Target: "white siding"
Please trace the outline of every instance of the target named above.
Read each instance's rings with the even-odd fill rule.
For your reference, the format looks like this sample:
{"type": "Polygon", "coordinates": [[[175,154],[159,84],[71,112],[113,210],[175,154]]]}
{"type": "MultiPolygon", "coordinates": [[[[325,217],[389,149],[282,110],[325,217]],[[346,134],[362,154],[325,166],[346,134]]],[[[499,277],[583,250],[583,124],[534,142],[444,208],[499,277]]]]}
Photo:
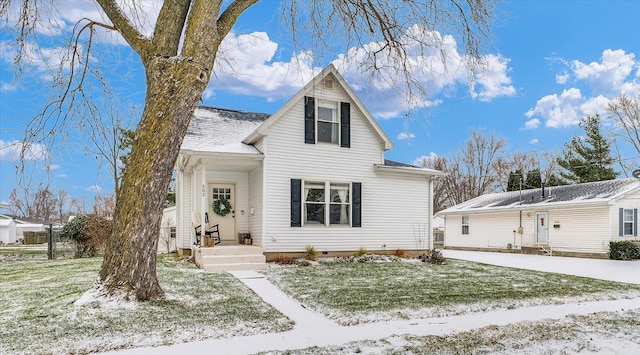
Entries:
{"type": "MultiPolygon", "coordinates": [[[[213,171],[207,170],[206,175],[205,188],[208,189],[209,184],[235,184],[235,205],[231,207],[235,210],[236,233],[249,233],[249,174],[242,172],[231,172],[213,171]]],[[[195,196],[192,206],[196,206],[196,210],[200,212],[202,194],[200,193],[195,196]]],[[[196,189],[202,189],[201,174],[200,170],[197,170],[195,183],[196,189]]],[[[215,224],[215,216],[210,216],[210,224],[215,224]]],[[[207,206],[211,201],[207,201],[207,206]]]]}
{"type": "Polygon", "coordinates": [[[610,209],[610,241],[633,240],[640,240],[640,237],[634,237],[630,236],[622,237],[619,236],[619,208],[630,209],[636,209],[640,210],[640,192],[637,192],[617,201],[610,209]]]}
{"type": "MultiPolygon", "coordinates": [[[[536,227],[535,212],[546,212],[548,220],[548,242],[554,251],[563,252],[594,253],[606,253],[610,238],[610,223],[615,227],[614,231],[616,236],[618,232],[617,208],[611,208],[607,205],[587,207],[566,207],[535,211],[522,211],[522,218],[523,233],[522,238],[522,245],[527,246],[535,245],[536,227]],[[614,217],[613,223],[609,221],[614,217]]],[[[501,212],[469,214],[469,235],[462,235],[461,228],[461,215],[446,215],[446,225],[445,246],[450,247],[497,248],[505,249],[508,243],[514,243],[513,231],[518,229],[519,221],[519,211],[505,211],[501,212]]],[[[520,236],[516,233],[515,245],[520,246],[520,236]]]]}
{"type": "MultiPolygon", "coordinates": [[[[265,231],[263,246],[266,252],[304,251],[306,245],[311,245],[320,251],[350,251],[363,247],[373,250],[418,249],[416,240],[421,229],[424,235],[429,229],[429,188],[427,177],[376,173],[373,165],[383,163],[382,142],[352,103],[350,124],[351,136],[351,148],[343,148],[330,144],[304,144],[304,105],[301,99],[295,106],[271,127],[267,137],[264,166],[265,182],[265,231]],[[332,227],[307,226],[290,227],[290,182],[292,178],[306,180],[340,182],[362,182],[362,228],[336,226],[332,227]]],[[[339,101],[347,101],[347,95],[335,84],[333,90],[316,89],[311,95],[317,98],[339,101]]]]}
{"type": "Polygon", "coordinates": [[[465,235],[462,234],[462,215],[446,215],[445,242],[445,247],[452,247],[494,248],[505,249],[509,243],[514,247],[527,244],[533,234],[535,218],[525,212],[522,213],[522,218],[523,234],[514,233],[518,228],[520,224],[520,215],[518,211],[510,211],[499,214],[495,213],[475,214],[469,215],[469,234],[465,235]]]}
{"type": "Polygon", "coordinates": [[[192,206],[192,194],[193,188],[191,184],[192,182],[192,173],[178,172],[176,179],[176,204],[177,208],[176,213],[176,244],[178,248],[186,249],[190,249],[193,242],[192,239],[195,233],[191,222],[192,206]]]}
{"type": "Polygon", "coordinates": [[[577,207],[558,209],[549,211],[549,241],[552,248],[555,251],[579,252],[584,253],[605,253],[608,247],[609,235],[609,219],[608,215],[609,205],[583,208],[577,207]],[[560,228],[554,228],[554,224],[559,224],[560,228]]]}
{"type": "Polygon", "coordinates": [[[251,233],[254,245],[262,246],[263,216],[263,168],[261,166],[249,172],[249,233],[251,233]]]}

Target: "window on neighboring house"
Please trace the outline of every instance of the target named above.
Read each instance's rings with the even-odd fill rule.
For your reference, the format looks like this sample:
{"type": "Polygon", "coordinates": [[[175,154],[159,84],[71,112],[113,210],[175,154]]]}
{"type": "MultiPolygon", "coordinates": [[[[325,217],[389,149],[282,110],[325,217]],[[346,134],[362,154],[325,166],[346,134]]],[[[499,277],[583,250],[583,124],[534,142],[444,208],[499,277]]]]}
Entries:
{"type": "Polygon", "coordinates": [[[634,235],[634,210],[632,209],[624,209],[623,218],[623,235],[634,235]]]}
{"type": "Polygon", "coordinates": [[[317,111],[317,140],[320,142],[324,142],[338,144],[339,142],[339,127],[338,104],[337,102],[322,100],[318,100],[317,111]]]}
{"type": "Polygon", "coordinates": [[[467,216],[462,216],[462,234],[464,235],[468,235],[469,233],[469,217],[467,216]]]}
{"type": "Polygon", "coordinates": [[[350,225],[350,185],[347,183],[334,183],[326,182],[304,181],[304,193],[303,197],[304,203],[304,212],[303,216],[305,225],[350,225]]]}

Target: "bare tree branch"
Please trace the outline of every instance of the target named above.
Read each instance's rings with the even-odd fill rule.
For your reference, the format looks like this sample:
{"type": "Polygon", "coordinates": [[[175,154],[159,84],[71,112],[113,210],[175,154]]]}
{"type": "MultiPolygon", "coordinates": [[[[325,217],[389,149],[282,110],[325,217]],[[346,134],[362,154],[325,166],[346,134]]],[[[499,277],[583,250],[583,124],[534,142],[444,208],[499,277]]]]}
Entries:
{"type": "Polygon", "coordinates": [[[153,45],[151,40],[140,33],[132,24],[115,0],[96,0],[100,5],[105,13],[114,25],[114,26],[127,42],[140,56],[142,61],[145,62],[149,60],[153,45]]]}
{"type": "Polygon", "coordinates": [[[159,55],[170,56],[175,56],[178,52],[179,45],[187,16],[191,4],[191,0],[176,0],[172,1],[165,1],[160,11],[157,22],[165,25],[156,27],[152,41],[155,53],[159,55]]]}

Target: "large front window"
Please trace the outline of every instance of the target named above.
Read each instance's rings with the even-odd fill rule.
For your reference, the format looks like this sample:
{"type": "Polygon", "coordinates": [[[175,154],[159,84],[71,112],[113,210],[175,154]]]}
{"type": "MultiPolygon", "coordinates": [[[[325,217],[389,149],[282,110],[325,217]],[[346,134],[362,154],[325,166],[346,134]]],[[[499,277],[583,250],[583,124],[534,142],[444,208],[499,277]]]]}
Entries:
{"type": "Polygon", "coordinates": [[[304,221],[305,225],[350,225],[350,184],[346,183],[316,182],[312,181],[305,181],[304,186],[304,221]]]}
{"type": "Polygon", "coordinates": [[[624,209],[624,213],[623,226],[624,235],[633,235],[634,229],[633,222],[634,224],[634,210],[632,209],[624,209]]]}
{"type": "Polygon", "coordinates": [[[338,144],[339,140],[339,130],[338,107],[338,103],[333,101],[319,100],[317,110],[317,140],[320,142],[324,142],[338,144]]]}

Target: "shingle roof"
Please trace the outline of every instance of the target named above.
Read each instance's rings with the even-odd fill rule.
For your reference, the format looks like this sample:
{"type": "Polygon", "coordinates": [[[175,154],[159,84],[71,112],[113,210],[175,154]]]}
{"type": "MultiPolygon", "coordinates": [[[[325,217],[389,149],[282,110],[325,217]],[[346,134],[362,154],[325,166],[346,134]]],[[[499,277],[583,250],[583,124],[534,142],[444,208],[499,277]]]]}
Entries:
{"type": "Polygon", "coordinates": [[[256,153],[260,153],[253,146],[242,143],[242,140],[251,133],[268,118],[270,114],[251,112],[213,107],[199,106],[195,111],[182,144],[181,150],[188,150],[204,152],[256,153]]]}
{"type": "Polygon", "coordinates": [[[385,159],[384,160],[384,165],[396,167],[403,167],[420,168],[412,165],[399,162],[391,160],[385,159]]]}
{"type": "Polygon", "coordinates": [[[459,212],[486,211],[496,209],[500,209],[524,207],[534,207],[588,203],[606,202],[634,191],[640,190],[640,179],[621,179],[572,185],[552,187],[546,187],[543,192],[542,188],[519,191],[486,194],[451,207],[440,212],[445,214],[459,212]]]}

